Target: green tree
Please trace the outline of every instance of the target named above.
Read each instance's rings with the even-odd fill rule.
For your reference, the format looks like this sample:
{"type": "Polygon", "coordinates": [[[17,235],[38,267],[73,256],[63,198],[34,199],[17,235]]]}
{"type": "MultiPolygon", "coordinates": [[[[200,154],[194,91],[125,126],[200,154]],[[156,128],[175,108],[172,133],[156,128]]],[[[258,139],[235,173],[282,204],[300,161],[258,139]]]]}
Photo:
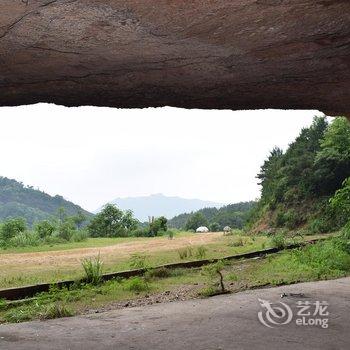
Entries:
{"type": "Polygon", "coordinates": [[[209,230],[212,232],[217,232],[221,230],[221,226],[216,222],[212,223],[209,226],[209,230]]]}
{"type": "Polygon", "coordinates": [[[4,221],[1,227],[1,236],[3,240],[8,240],[18,234],[26,231],[27,227],[27,225],[25,219],[21,218],[12,218],[4,221]]]}
{"type": "Polygon", "coordinates": [[[64,207],[59,207],[57,210],[57,216],[59,220],[59,222],[63,222],[67,219],[67,215],[66,210],[64,207]]]}
{"type": "Polygon", "coordinates": [[[326,132],[320,146],[320,151],[317,156],[315,162],[315,170],[316,188],[319,193],[326,194],[331,194],[341,187],[342,184],[345,179],[350,173],[350,123],[344,118],[336,118],[329,127],[326,132]]]}
{"type": "Polygon", "coordinates": [[[135,219],[131,210],[128,210],[124,212],[124,213],[121,220],[122,222],[123,227],[127,230],[130,231],[137,229],[138,225],[138,220],[135,219]]]}
{"type": "Polygon", "coordinates": [[[157,218],[150,223],[150,232],[152,236],[156,236],[159,232],[166,232],[168,228],[167,229],[167,224],[168,220],[163,216],[157,218]]]}
{"type": "Polygon", "coordinates": [[[59,237],[69,242],[76,231],[76,228],[73,220],[69,219],[67,219],[63,222],[61,222],[58,226],[57,230],[58,234],[59,237]]]}
{"type": "Polygon", "coordinates": [[[341,189],[337,190],[337,191],[334,196],[330,199],[331,206],[342,219],[350,223],[350,177],[348,177],[343,183],[343,185],[341,189]]]}
{"type": "Polygon", "coordinates": [[[47,220],[43,220],[45,221],[41,221],[36,224],[34,229],[38,236],[43,239],[44,238],[51,236],[54,232],[56,228],[56,227],[54,224],[47,220]]]}
{"type": "Polygon", "coordinates": [[[185,228],[187,230],[196,230],[198,227],[203,226],[208,226],[208,221],[204,215],[200,212],[197,212],[195,213],[189,217],[186,223],[185,228]]]}
{"type": "Polygon", "coordinates": [[[304,128],[294,142],[289,147],[283,157],[282,166],[279,172],[279,179],[276,188],[278,195],[277,202],[295,203],[310,197],[318,195],[318,191],[315,191],[315,175],[314,177],[315,170],[314,166],[317,155],[321,149],[321,143],[327,130],[328,124],[324,117],[315,117],[312,124],[309,128],[304,128]]]}
{"type": "Polygon", "coordinates": [[[262,200],[268,203],[275,203],[275,201],[281,200],[281,195],[277,195],[277,191],[278,183],[280,179],[280,174],[279,172],[282,166],[283,152],[280,148],[276,147],[270,152],[270,154],[267,159],[262,166],[260,172],[257,177],[260,181],[259,183],[262,187],[262,200]]]}
{"type": "Polygon", "coordinates": [[[133,219],[132,212],[128,211],[125,213],[112,204],[107,204],[102,210],[101,212],[95,215],[88,226],[88,230],[92,238],[93,237],[110,237],[125,236],[129,230],[134,229],[136,225],[136,221],[137,220],[133,219]]]}
{"type": "Polygon", "coordinates": [[[78,210],[77,214],[72,217],[73,220],[75,224],[78,229],[81,229],[84,223],[87,219],[87,218],[83,213],[81,210],[78,210]]]}

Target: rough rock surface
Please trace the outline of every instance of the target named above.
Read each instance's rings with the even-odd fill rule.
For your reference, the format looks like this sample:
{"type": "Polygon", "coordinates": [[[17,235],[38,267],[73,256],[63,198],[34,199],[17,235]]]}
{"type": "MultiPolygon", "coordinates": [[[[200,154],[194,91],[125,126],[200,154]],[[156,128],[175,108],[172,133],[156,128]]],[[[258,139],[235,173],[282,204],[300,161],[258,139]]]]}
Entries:
{"type": "Polygon", "coordinates": [[[0,105],[15,105],[42,102],[52,102],[69,106],[86,105],[129,107],[163,106],[168,105],[192,108],[217,108],[240,109],[275,108],[319,109],[329,114],[350,114],[350,0],[117,0],[0,0],[0,105]]]}

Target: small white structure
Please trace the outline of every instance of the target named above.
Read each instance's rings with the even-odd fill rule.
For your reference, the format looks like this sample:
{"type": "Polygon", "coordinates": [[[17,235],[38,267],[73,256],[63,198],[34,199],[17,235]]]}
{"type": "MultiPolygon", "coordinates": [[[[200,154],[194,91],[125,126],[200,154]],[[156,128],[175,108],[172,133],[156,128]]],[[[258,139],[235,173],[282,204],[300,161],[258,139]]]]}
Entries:
{"type": "Polygon", "coordinates": [[[225,226],[223,230],[225,234],[232,232],[231,231],[231,227],[227,226],[225,226]]]}
{"type": "Polygon", "coordinates": [[[209,229],[207,227],[203,226],[199,227],[196,229],[197,234],[198,233],[208,233],[209,231],[209,229]]]}

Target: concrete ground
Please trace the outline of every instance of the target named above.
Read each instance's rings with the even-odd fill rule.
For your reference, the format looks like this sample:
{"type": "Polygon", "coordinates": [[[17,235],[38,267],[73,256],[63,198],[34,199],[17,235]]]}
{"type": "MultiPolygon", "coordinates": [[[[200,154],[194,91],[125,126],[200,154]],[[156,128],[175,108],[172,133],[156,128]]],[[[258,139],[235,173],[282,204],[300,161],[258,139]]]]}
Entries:
{"type": "MultiPolygon", "coordinates": [[[[306,283],[283,287],[255,290],[229,295],[224,295],[201,300],[194,300],[155,305],[146,307],[124,309],[104,313],[40,322],[32,322],[15,325],[0,325],[0,349],[32,350],[45,349],[111,349],[180,350],[259,349],[301,349],[305,350],[312,349],[350,349],[350,277],[336,280],[306,283]],[[266,327],[258,320],[258,312],[264,310],[259,303],[258,298],[276,303],[283,302],[290,306],[293,314],[292,320],[287,324],[283,324],[288,317],[278,319],[282,312],[277,310],[277,318],[271,319],[280,325],[272,324],[275,328],[266,327]],[[305,322],[312,323],[311,318],[328,319],[329,327],[295,324],[303,317],[297,315],[298,310],[297,301],[311,302],[311,309],[302,311],[314,313],[317,301],[326,301],[330,306],[315,316],[305,316],[305,322]],[[322,315],[326,312],[330,312],[328,316],[322,315]],[[285,298],[280,297],[285,292],[285,298]]],[[[270,326],[266,313],[262,313],[263,320],[270,326]]],[[[284,307],[280,304],[275,306],[284,307]]]]}

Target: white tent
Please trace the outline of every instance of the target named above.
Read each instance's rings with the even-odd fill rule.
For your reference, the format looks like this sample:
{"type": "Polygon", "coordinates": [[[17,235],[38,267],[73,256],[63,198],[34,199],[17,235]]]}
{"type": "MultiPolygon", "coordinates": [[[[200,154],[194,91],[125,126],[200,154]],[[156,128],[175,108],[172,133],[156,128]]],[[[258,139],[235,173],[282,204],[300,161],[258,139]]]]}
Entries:
{"type": "Polygon", "coordinates": [[[207,227],[203,226],[199,227],[196,229],[197,234],[198,233],[205,233],[209,232],[209,229],[207,227]]]}

